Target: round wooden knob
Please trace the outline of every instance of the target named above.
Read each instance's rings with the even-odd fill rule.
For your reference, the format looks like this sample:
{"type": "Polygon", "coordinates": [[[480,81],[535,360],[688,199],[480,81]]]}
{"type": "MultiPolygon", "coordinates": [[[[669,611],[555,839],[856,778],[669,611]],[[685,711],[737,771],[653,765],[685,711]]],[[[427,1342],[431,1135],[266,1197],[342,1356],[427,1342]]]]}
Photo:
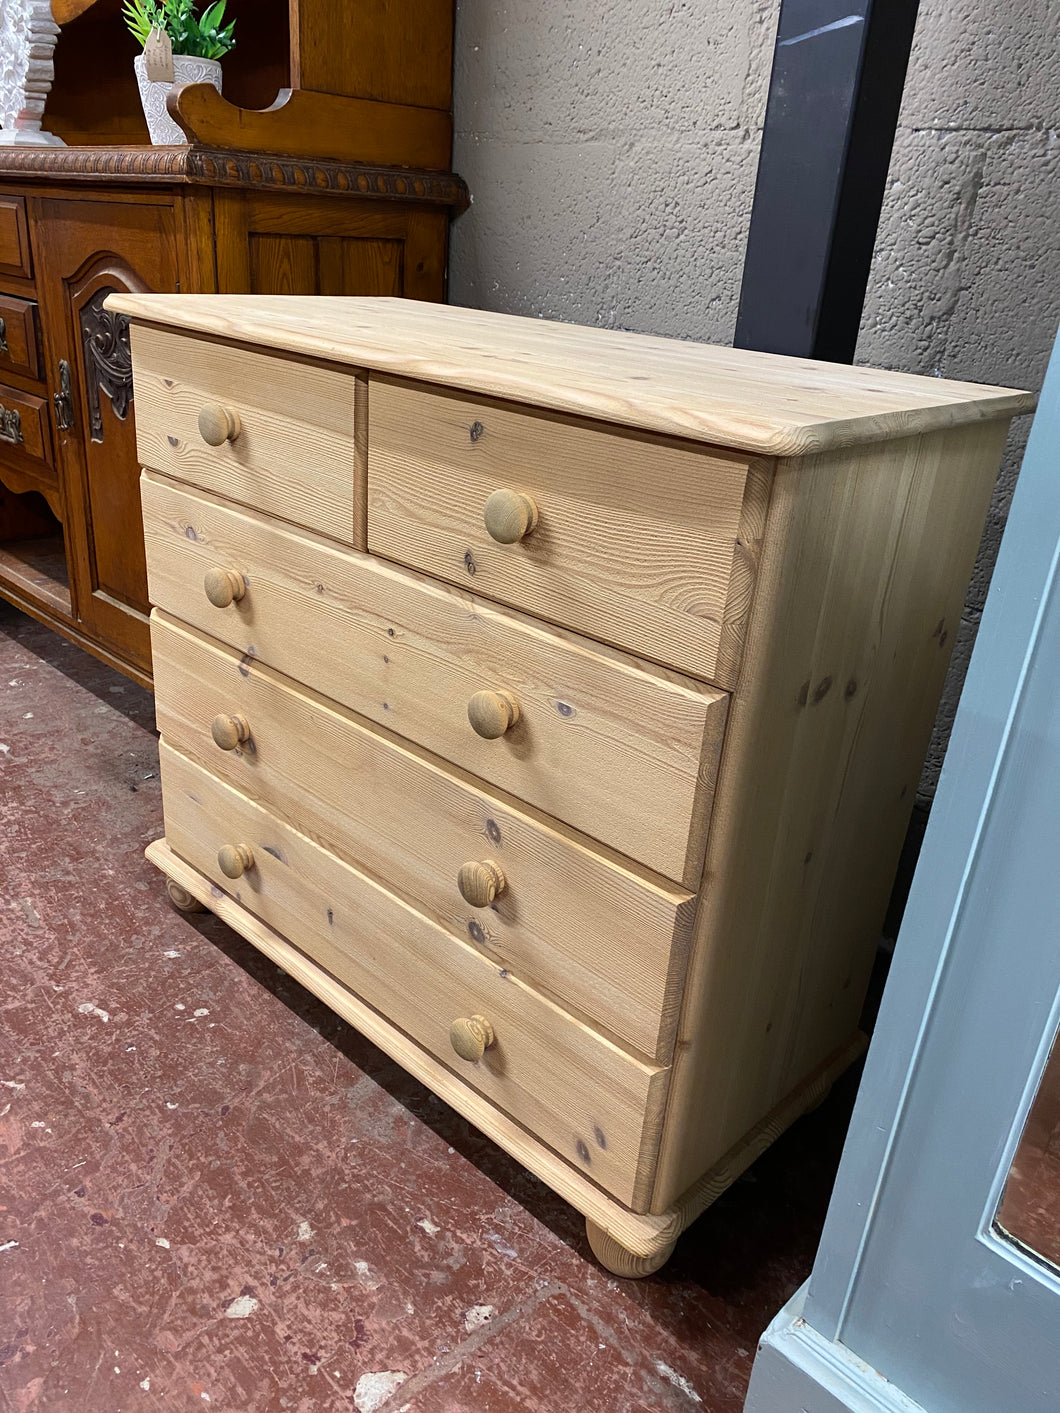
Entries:
{"type": "Polygon", "coordinates": [[[484,690],[474,694],[468,702],[468,718],[474,732],[487,739],[497,739],[506,733],[519,718],[519,707],[514,698],[507,693],[484,690]]]}
{"type": "Polygon", "coordinates": [[[244,716],[232,714],[220,713],[214,717],[211,723],[211,735],[216,745],[223,750],[233,750],[250,738],[250,725],[244,716]]]}
{"type": "Polygon", "coordinates": [[[505,875],[499,865],[492,860],[468,862],[461,866],[458,875],[458,888],[463,898],[472,906],[480,908],[490,906],[506,887],[505,875]]]}
{"type": "Polygon", "coordinates": [[[493,1028],[487,1020],[479,1014],[455,1019],[450,1028],[450,1041],[455,1052],[463,1059],[470,1062],[477,1062],[494,1043],[495,1039],[493,1028]]]}
{"type": "Polygon", "coordinates": [[[244,872],[254,866],[254,856],[252,850],[244,845],[224,845],[219,851],[217,857],[219,868],[224,875],[231,879],[237,879],[242,876],[244,872]]]}
{"type": "Polygon", "coordinates": [[[532,532],[538,522],[538,510],[533,500],[527,495],[505,488],[493,492],[485,502],[483,515],[486,530],[495,541],[505,544],[516,543],[532,532]]]}
{"type": "Polygon", "coordinates": [[[240,435],[241,421],[237,411],[217,403],[207,403],[201,409],[198,415],[198,429],[204,441],[209,445],[219,447],[227,441],[233,441],[240,435]]]}
{"type": "Polygon", "coordinates": [[[204,591],[210,603],[219,608],[229,607],[233,601],[242,599],[247,588],[242,575],[235,571],[211,567],[204,576],[204,591]]]}

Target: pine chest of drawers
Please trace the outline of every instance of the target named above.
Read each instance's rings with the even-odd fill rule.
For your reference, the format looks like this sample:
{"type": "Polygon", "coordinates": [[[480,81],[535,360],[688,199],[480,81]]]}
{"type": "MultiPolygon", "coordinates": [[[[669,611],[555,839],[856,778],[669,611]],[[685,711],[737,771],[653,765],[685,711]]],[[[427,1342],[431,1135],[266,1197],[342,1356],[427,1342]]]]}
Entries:
{"type": "Polygon", "coordinates": [[[396,301],[120,295],[110,303],[131,318],[166,834],[148,849],[178,905],[210,907],[581,1210],[598,1257],[620,1274],[645,1274],[665,1261],[680,1230],[826,1089],[860,1049],[859,1010],[1009,419],[1033,404],[1026,394],[396,301]]]}

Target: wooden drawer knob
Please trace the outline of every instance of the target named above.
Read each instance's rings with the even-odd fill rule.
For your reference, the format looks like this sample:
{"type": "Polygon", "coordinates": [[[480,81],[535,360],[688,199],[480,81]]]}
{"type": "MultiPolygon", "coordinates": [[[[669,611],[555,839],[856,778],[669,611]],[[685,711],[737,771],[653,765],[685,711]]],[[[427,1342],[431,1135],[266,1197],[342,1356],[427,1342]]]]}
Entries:
{"type": "Polygon", "coordinates": [[[246,718],[241,715],[221,713],[214,717],[211,723],[211,734],[216,745],[223,750],[234,750],[250,738],[250,727],[246,718]]]}
{"type": "Polygon", "coordinates": [[[455,1019],[450,1028],[450,1041],[455,1052],[463,1059],[470,1062],[477,1062],[494,1043],[495,1039],[493,1028],[487,1020],[480,1015],[455,1019]]]}
{"type": "Polygon", "coordinates": [[[514,698],[507,693],[484,690],[474,694],[468,702],[468,719],[474,731],[483,738],[495,739],[504,735],[519,719],[519,707],[514,698]]]}
{"type": "Polygon", "coordinates": [[[219,447],[225,443],[236,440],[241,433],[241,421],[237,411],[217,403],[207,403],[201,409],[198,415],[198,429],[204,441],[210,446],[219,447]]]}
{"type": "Polygon", "coordinates": [[[232,602],[243,598],[246,590],[246,585],[242,575],[235,571],[211,567],[204,576],[204,591],[210,603],[219,608],[229,607],[232,602]]]}
{"type": "Polygon", "coordinates": [[[496,541],[503,544],[510,544],[518,542],[533,531],[538,521],[538,512],[535,502],[527,495],[505,488],[493,492],[484,503],[484,521],[487,532],[496,541]]]}
{"type": "Polygon", "coordinates": [[[218,865],[222,873],[227,877],[234,880],[242,876],[244,872],[254,866],[254,856],[252,850],[244,845],[224,845],[217,854],[218,865]]]}
{"type": "Polygon", "coordinates": [[[464,900],[472,906],[480,908],[489,906],[505,891],[506,885],[505,875],[499,865],[492,860],[468,862],[461,866],[458,875],[458,888],[464,900]]]}

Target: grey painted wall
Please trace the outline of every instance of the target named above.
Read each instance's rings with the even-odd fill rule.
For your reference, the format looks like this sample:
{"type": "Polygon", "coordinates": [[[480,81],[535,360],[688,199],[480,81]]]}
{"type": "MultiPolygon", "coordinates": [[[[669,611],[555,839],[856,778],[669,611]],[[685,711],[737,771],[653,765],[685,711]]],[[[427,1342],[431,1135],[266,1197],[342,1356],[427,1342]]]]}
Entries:
{"type": "MultiPolygon", "coordinates": [[[[457,0],[455,167],[469,182],[474,203],[453,229],[450,298],[456,304],[729,344],[733,333],[779,0],[537,0],[534,4],[457,0]]],[[[858,362],[944,376],[1038,388],[1060,314],[1060,203],[1057,180],[1060,116],[1060,8],[1051,0],[923,0],[858,349],[858,362]]],[[[962,626],[923,791],[932,792],[1027,431],[1022,425],[1012,437],[962,626]]]]}

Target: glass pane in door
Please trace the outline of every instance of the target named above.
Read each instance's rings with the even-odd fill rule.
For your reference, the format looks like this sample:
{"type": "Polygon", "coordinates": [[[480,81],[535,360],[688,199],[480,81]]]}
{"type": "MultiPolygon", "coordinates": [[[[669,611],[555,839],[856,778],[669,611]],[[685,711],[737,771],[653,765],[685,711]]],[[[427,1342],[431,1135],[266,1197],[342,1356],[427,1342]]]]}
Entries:
{"type": "Polygon", "coordinates": [[[1002,1234],[1042,1261],[1060,1269],[1060,1044],[1054,1044],[1008,1176],[996,1218],[996,1225],[1002,1234]]]}

